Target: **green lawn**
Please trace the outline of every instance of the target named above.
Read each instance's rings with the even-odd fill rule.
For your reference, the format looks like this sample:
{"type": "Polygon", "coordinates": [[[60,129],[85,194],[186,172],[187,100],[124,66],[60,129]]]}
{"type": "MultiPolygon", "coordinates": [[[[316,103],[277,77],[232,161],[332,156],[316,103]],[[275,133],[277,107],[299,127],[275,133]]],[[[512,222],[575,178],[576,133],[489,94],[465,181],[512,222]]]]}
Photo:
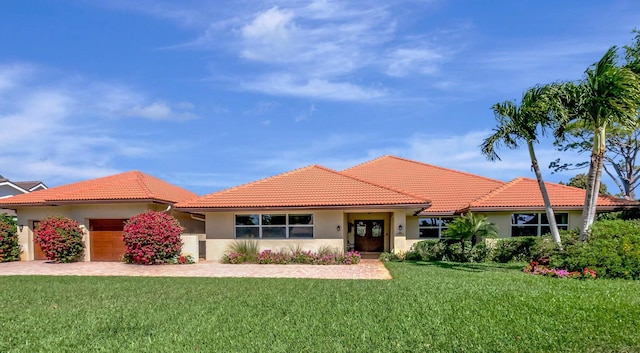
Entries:
{"type": "Polygon", "coordinates": [[[388,267],[395,279],[388,281],[308,280],[304,279],[248,279],[77,277],[0,277],[0,352],[76,352],[81,351],[128,352],[313,352],[554,352],[558,351],[593,352],[615,351],[640,352],[640,282],[613,280],[585,281],[539,277],[520,273],[520,265],[478,265],[390,263],[388,267]]]}

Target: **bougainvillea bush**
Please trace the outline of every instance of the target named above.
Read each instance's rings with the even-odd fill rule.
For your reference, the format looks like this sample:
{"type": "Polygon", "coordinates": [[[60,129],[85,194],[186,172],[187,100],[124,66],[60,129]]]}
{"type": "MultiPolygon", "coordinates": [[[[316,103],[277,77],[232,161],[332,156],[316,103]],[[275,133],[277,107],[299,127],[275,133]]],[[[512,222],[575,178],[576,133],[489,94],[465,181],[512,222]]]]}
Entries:
{"type": "Polygon", "coordinates": [[[182,243],[180,235],[184,229],[174,217],[162,212],[156,212],[150,210],[133,217],[125,223],[123,234],[123,239],[125,246],[125,253],[123,257],[123,261],[129,263],[149,265],[158,264],[173,263],[173,259],[178,258],[182,247],[182,243]]]}
{"type": "Polygon", "coordinates": [[[56,216],[46,218],[40,222],[34,231],[34,241],[39,244],[45,257],[49,260],[57,262],[64,263],[79,261],[84,253],[83,232],[78,222],[65,217],[56,216]]]}
{"type": "Polygon", "coordinates": [[[16,261],[19,260],[20,249],[16,227],[16,223],[14,218],[3,213],[4,214],[0,214],[0,262],[16,261]]]}

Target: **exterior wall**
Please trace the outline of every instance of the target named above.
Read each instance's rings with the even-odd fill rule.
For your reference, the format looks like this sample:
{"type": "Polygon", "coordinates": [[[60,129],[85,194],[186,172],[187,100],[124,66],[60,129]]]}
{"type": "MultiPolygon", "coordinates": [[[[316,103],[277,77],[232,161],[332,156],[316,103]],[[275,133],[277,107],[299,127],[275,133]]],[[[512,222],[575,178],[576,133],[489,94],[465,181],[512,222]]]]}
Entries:
{"type": "MultiPolygon", "coordinates": [[[[85,252],[84,261],[90,261],[90,243],[89,220],[94,219],[126,219],[151,209],[158,211],[166,209],[166,206],[155,204],[133,203],[124,203],[120,204],[110,204],[80,205],[37,207],[27,207],[18,209],[18,225],[23,225],[23,231],[18,230],[21,249],[21,261],[34,260],[33,222],[38,221],[50,216],[63,216],[78,221],[83,229],[85,234],[83,238],[85,245],[85,252]]],[[[193,231],[193,233],[204,233],[204,226],[201,222],[193,220],[193,222],[188,222],[187,226],[183,226],[193,231]],[[198,223],[194,222],[199,222],[200,228],[198,228],[198,223]]],[[[187,217],[185,213],[180,212],[176,218],[180,221],[187,221],[187,217]]]]}
{"type": "MultiPolygon", "coordinates": [[[[300,246],[306,250],[315,251],[321,247],[328,247],[346,250],[348,244],[354,244],[355,227],[349,231],[349,223],[353,224],[355,220],[384,220],[385,250],[393,249],[394,242],[404,242],[404,234],[397,234],[391,230],[397,230],[399,225],[403,225],[403,230],[407,228],[405,210],[398,211],[390,210],[310,210],[271,211],[256,211],[252,213],[276,213],[280,214],[287,213],[314,213],[314,239],[278,239],[258,240],[260,250],[270,249],[275,250],[287,249],[293,246],[300,246]]],[[[206,221],[206,259],[210,261],[220,261],[223,255],[228,252],[228,248],[235,240],[235,214],[249,214],[253,211],[244,212],[211,212],[205,213],[206,221]]]]}
{"type": "MultiPolygon", "coordinates": [[[[345,236],[346,232],[344,224],[344,214],[342,210],[296,210],[291,211],[271,211],[253,212],[256,213],[276,213],[280,214],[287,213],[314,213],[314,239],[272,239],[258,240],[260,251],[268,249],[274,250],[287,249],[293,246],[300,246],[304,249],[314,251],[321,247],[326,246],[331,248],[344,249],[345,245],[345,236]],[[336,230],[339,225],[341,230],[336,230]]],[[[210,212],[205,214],[206,220],[206,259],[212,261],[220,261],[223,255],[227,252],[229,247],[235,240],[235,214],[248,214],[252,212],[210,212]]]]}
{"type": "MultiPolygon", "coordinates": [[[[511,237],[511,215],[514,213],[544,213],[544,211],[518,210],[506,212],[477,212],[476,214],[486,216],[490,222],[494,223],[498,228],[498,238],[506,238],[511,237]]],[[[406,220],[407,224],[406,241],[406,246],[404,250],[410,250],[414,244],[424,239],[419,237],[418,219],[421,217],[413,216],[407,216],[406,220]]],[[[582,229],[582,222],[581,211],[569,211],[557,210],[556,213],[568,213],[569,229],[582,229]]]]}

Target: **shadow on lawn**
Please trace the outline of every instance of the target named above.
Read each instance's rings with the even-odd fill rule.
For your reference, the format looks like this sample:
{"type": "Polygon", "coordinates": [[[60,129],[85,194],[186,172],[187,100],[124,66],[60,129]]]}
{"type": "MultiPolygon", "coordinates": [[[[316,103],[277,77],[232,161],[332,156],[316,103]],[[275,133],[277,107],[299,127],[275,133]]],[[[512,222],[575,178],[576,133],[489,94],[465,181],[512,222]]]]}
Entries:
{"type": "Polygon", "coordinates": [[[415,266],[433,266],[448,269],[470,272],[500,272],[518,270],[516,271],[521,271],[526,264],[520,263],[508,263],[504,264],[492,263],[461,263],[441,261],[426,262],[422,261],[415,262],[415,266]]]}

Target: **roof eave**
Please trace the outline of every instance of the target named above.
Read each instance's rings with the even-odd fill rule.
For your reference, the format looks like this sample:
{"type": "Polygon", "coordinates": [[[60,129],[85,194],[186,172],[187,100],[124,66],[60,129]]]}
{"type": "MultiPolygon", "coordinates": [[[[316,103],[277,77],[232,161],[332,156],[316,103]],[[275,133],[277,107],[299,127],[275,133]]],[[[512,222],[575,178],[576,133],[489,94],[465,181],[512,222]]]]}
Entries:
{"type": "Polygon", "coordinates": [[[248,206],[226,207],[198,207],[188,206],[184,207],[178,206],[174,208],[177,210],[188,212],[234,212],[257,211],[286,210],[303,210],[326,209],[340,210],[349,209],[414,209],[419,210],[424,208],[426,204],[420,203],[422,204],[395,204],[373,205],[316,205],[294,206],[248,206]]]}
{"type": "Polygon", "coordinates": [[[167,205],[172,205],[176,202],[158,199],[113,199],[111,200],[49,200],[42,202],[35,202],[11,204],[0,204],[0,207],[8,209],[13,209],[25,207],[59,206],[64,205],[93,204],[107,204],[130,203],[155,203],[167,205]]]}

